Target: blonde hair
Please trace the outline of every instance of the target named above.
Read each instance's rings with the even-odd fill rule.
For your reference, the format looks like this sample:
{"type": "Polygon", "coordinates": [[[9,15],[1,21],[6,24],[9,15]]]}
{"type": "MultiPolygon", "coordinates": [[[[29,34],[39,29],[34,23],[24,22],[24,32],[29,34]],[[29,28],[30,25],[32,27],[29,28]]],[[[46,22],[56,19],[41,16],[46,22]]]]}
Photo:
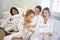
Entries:
{"type": "Polygon", "coordinates": [[[31,9],[27,10],[27,11],[25,15],[25,17],[29,16],[30,14],[34,14],[34,11],[31,9]]]}

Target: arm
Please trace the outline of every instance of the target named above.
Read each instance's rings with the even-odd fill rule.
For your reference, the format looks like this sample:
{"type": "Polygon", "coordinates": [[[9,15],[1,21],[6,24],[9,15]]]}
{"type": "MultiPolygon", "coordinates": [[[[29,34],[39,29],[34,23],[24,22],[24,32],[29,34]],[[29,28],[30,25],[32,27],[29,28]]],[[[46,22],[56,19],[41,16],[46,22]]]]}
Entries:
{"type": "Polygon", "coordinates": [[[12,40],[22,40],[22,38],[17,37],[13,37],[12,40]]]}
{"type": "Polygon", "coordinates": [[[33,28],[35,27],[31,24],[27,24],[23,26],[25,27],[23,28],[30,28],[28,27],[33,28]]]}
{"type": "Polygon", "coordinates": [[[53,34],[50,32],[42,32],[43,35],[46,35],[51,36],[53,34]]]}

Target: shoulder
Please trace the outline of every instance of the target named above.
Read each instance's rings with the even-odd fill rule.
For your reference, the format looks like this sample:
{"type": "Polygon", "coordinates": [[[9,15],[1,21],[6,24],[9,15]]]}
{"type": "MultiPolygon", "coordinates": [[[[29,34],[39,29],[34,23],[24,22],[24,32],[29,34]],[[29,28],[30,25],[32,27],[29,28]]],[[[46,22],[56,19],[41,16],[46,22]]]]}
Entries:
{"type": "Polygon", "coordinates": [[[54,24],[55,22],[56,21],[52,18],[49,18],[49,22],[50,24],[54,24]]]}

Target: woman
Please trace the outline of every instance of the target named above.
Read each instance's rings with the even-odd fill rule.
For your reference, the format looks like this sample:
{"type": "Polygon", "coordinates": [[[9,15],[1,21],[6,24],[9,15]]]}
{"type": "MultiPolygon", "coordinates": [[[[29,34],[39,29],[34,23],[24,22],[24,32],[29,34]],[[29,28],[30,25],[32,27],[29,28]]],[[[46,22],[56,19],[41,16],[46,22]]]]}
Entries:
{"type": "Polygon", "coordinates": [[[31,21],[33,19],[34,15],[34,11],[32,10],[28,10],[26,13],[25,17],[23,17],[25,18],[21,20],[18,27],[19,31],[19,32],[5,37],[4,40],[21,40],[19,39],[23,38],[23,40],[27,40],[30,35],[30,33],[32,33],[31,29],[30,28],[34,27],[30,24],[32,24],[31,21]]]}
{"type": "Polygon", "coordinates": [[[43,9],[42,12],[42,18],[43,16],[42,22],[40,22],[36,25],[38,25],[38,29],[40,29],[34,33],[32,37],[31,35],[31,39],[34,40],[40,40],[38,39],[43,40],[53,40],[51,39],[50,38],[53,33],[53,29],[54,21],[51,17],[50,19],[51,14],[49,8],[48,9],[47,7],[43,9]],[[38,32],[38,33],[37,34],[37,32],[38,32]]]}
{"type": "Polygon", "coordinates": [[[40,32],[44,37],[45,40],[53,40],[49,38],[52,36],[53,32],[54,21],[51,17],[50,19],[51,14],[49,8],[44,8],[42,12],[43,19],[41,24],[40,25],[40,32]]]}
{"type": "Polygon", "coordinates": [[[49,9],[50,8],[45,7],[47,8],[44,8],[42,12],[43,20],[41,24],[40,25],[40,32],[44,37],[45,40],[53,40],[50,38],[53,33],[53,29],[54,21],[51,17],[50,19],[51,13],[49,9]]]}
{"type": "Polygon", "coordinates": [[[19,17],[19,13],[17,8],[16,7],[12,7],[10,10],[11,16],[4,21],[3,22],[1,25],[1,29],[2,27],[9,35],[11,30],[12,31],[13,30],[14,31],[18,31],[17,27],[18,29],[17,25],[18,27],[18,23],[16,22],[18,22],[20,18],[19,17]],[[17,23],[17,24],[16,25],[16,23],[17,23]]]}

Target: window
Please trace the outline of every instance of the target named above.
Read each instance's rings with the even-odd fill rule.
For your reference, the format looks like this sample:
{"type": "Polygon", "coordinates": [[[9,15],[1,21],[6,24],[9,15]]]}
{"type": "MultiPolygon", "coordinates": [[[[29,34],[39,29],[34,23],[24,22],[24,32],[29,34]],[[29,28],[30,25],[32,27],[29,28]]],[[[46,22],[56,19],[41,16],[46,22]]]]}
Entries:
{"type": "Polygon", "coordinates": [[[60,12],[60,0],[53,0],[52,3],[52,11],[56,12],[60,12]]]}
{"type": "Polygon", "coordinates": [[[42,0],[41,3],[42,8],[49,7],[50,7],[50,0],[42,0]]]}

